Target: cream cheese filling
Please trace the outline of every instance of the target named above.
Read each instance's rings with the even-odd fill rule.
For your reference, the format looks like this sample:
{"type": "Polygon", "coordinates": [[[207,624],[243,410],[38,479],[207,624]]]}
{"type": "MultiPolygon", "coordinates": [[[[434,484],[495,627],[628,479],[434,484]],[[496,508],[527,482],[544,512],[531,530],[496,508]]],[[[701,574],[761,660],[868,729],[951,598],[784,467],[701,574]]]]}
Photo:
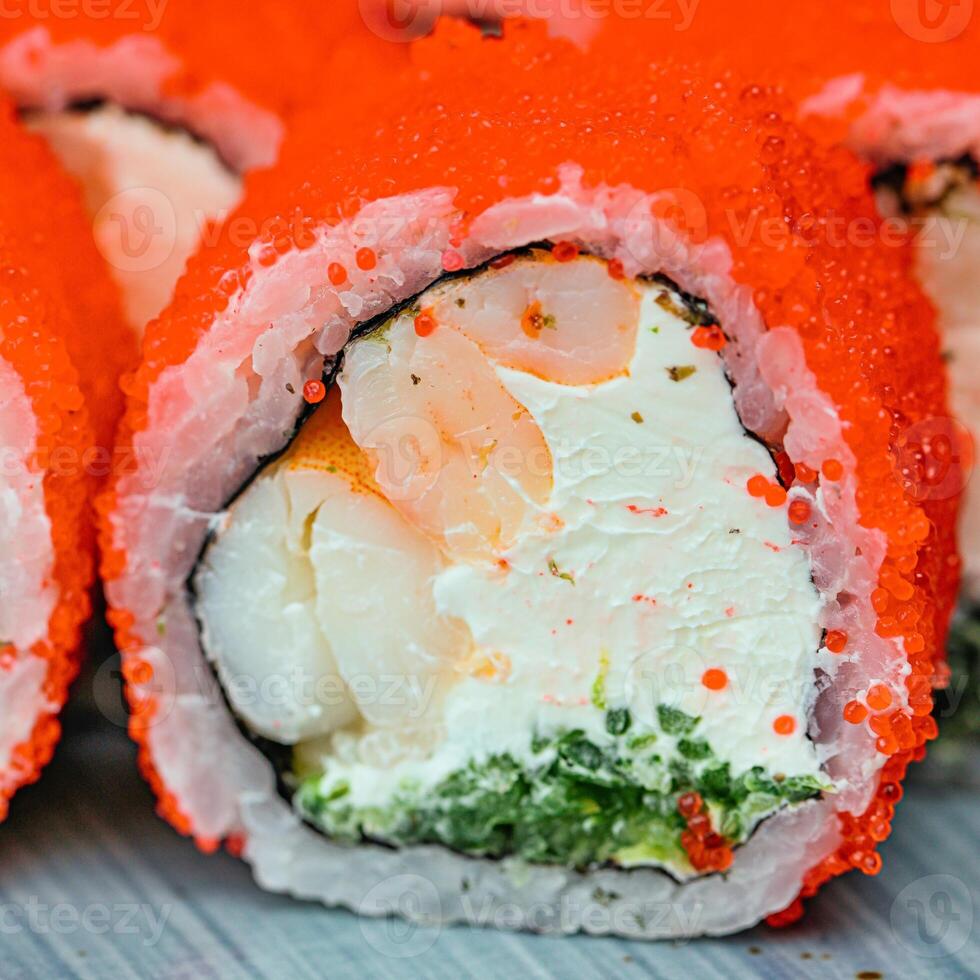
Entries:
{"type": "MultiPolygon", "coordinates": [[[[751,476],[778,479],[770,452],[742,428],[720,354],[697,344],[682,296],[652,280],[613,286],[604,263],[583,256],[559,269],[536,254],[504,268],[439,284],[378,331],[351,343],[335,389],[285,456],[260,475],[223,517],[195,581],[204,643],[238,716],[257,733],[296,747],[301,768],[322,774],[323,787],[344,783],[352,806],[383,807],[402,786],[432,787],[470,762],[502,754],[531,763],[535,738],[576,729],[598,744],[608,743],[607,710],[627,708],[636,730],[656,730],[663,705],[700,719],[698,734],[735,775],[760,765],[771,775],[818,776],[820,765],[807,732],[822,603],[783,503],[773,507],[745,489],[751,476]],[[568,375],[623,341],[622,324],[605,323],[599,290],[630,289],[634,303],[624,368],[590,383],[568,375]],[[439,485],[441,473],[476,481],[482,493],[512,494],[495,512],[499,536],[488,538],[482,511],[469,526],[453,501],[470,492],[463,483],[439,485]],[[524,333],[554,349],[528,355],[520,333],[506,343],[489,328],[523,308],[524,333]],[[458,409],[450,439],[445,405],[436,413],[424,390],[429,385],[451,390],[458,409]],[[393,379],[408,378],[409,403],[395,426],[383,402],[401,390],[393,379]],[[479,465],[471,476],[454,466],[462,436],[471,437],[479,465]],[[437,471],[421,484],[391,478],[401,462],[424,474],[435,458],[437,471]],[[427,348],[429,311],[434,311],[446,353],[442,361],[427,348]],[[341,428],[350,445],[339,456],[320,431],[341,428]],[[502,397],[512,400],[514,427],[532,422],[534,434],[507,428],[502,397]],[[491,380],[466,386],[473,355],[491,380]],[[492,433],[476,409],[497,411],[492,433]],[[574,294],[599,269],[605,281],[574,294]],[[362,453],[361,470],[348,465],[350,451],[362,453]],[[464,433],[467,406],[474,409],[473,430],[464,433]],[[558,336],[595,322],[571,341],[558,336]],[[391,490],[412,487],[405,500],[391,490]],[[282,681],[272,699],[270,679],[282,681]]],[[[679,739],[659,732],[658,752],[671,757],[679,739]]]]}

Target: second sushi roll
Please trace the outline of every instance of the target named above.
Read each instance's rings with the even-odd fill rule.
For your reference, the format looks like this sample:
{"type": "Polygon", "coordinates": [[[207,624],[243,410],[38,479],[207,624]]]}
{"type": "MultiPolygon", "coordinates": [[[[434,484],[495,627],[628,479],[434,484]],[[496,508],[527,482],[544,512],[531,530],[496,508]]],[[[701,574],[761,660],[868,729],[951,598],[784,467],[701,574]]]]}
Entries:
{"type": "Polygon", "coordinates": [[[833,234],[840,224],[879,227],[860,164],[843,151],[827,151],[786,122],[792,107],[749,81],[657,67],[625,35],[616,61],[592,59],[531,23],[507,24],[500,39],[447,22],[413,48],[414,70],[396,77],[398,107],[359,92],[297,132],[277,173],[256,180],[242,214],[268,230],[244,249],[226,241],[204,251],[147,337],[146,359],[130,383],[124,442],[151,458],[166,446],[170,461],[153,490],[121,475],[103,501],[105,573],[144,765],[169,820],[210,849],[225,841],[247,857],[264,886],[378,915],[394,910],[435,921],[467,921],[502,904],[520,911],[511,927],[656,937],[734,932],[770,915],[786,918],[825,881],[852,868],[876,874],[906,767],[935,735],[929,683],[952,609],[953,514],[927,514],[904,484],[890,451],[896,398],[908,426],[947,410],[934,313],[909,276],[912,250],[833,234]]]}
{"type": "Polygon", "coordinates": [[[15,791],[38,778],[60,736],[59,713],[78,668],[80,631],[91,609],[88,591],[94,577],[94,537],[90,504],[96,481],[110,472],[114,461],[108,448],[121,407],[119,393],[113,394],[113,381],[133,353],[114,291],[92,242],[78,193],[43,143],[20,129],[11,104],[0,99],[0,553],[4,557],[0,571],[0,821],[15,791]]]}

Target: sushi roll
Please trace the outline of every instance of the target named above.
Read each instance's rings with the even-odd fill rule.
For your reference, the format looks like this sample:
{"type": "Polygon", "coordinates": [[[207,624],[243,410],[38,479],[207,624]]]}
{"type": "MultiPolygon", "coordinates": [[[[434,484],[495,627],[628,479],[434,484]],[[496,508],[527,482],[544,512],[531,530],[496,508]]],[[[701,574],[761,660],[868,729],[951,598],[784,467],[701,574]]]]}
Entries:
{"type": "Polygon", "coordinates": [[[0,820],[6,816],[10,799],[18,788],[35,780],[51,756],[60,734],[58,715],[78,666],[79,631],[90,610],[88,588],[94,576],[92,519],[88,510],[96,478],[107,474],[113,461],[105,448],[122,402],[107,395],[105,378],[117,375],[123,359],[132,354],[114,288],[105,276],[75,189],[41,141],[22,132],[9,104],[0,102],[0,419],[0,550],[5,558],[0,576],[0,820]]]}
{"type": "Polygon", "coordinates": [[[69,172],[82,183],[97,242],[123,292],[126,316],[137,333],[169,303],[176,282],[202,237],[216,234],[212,224],[225,222],[241,199],[243,179],[250,170],[274,164],[289,117],[317,89],[344,39],[370,71],[373,41],[383,43],[361,27],[354,0],[337,0],[327,12],[297,4],[258,4],[242,15],[241,5],[230,0],[165,0],[158,4],[132,4],[127,1],[66,17],[48,16],[34,4],[11,2],[0,20],[0,85],[16,99],[29,128],[45,137],[69,172]]]}
{"type": "Polygon", "coordinates": [[[242,248],[229,240],[201,252],[146,340],[144,361],[131,380],[121,439],[136,460],[168,457],[150,491],[140,472],[117,477],[101,502],[105,581],[133,708],[131,728],[164,816],[208,851],[224,843],[246,857],[263,887],[364,912],[554,932],[587,931],[650,938],[735,932],[771,915],[785,921],[827,880],[852,868],[875,875],[906,768],[935,734],[930,681],[953,604],[954,515],[922,508],[894,463],[894,432],[946,412],[945,378],[932,308],[911,279],[912,248],[834,234],[838,227],[880,228],[861,164],[843,149],[829,151],[787,121],[793,110],[780,94],[743,79],[652,65],[644,47],[623,36],[616,59],[596,59],[530,21],[505,25],[499,38],[449,20],[411,48],[412,67],[390,79],[398,100],[358,90],[296,127],[276,172],[255,178],[241,214],[278,227],[242,248]]]}

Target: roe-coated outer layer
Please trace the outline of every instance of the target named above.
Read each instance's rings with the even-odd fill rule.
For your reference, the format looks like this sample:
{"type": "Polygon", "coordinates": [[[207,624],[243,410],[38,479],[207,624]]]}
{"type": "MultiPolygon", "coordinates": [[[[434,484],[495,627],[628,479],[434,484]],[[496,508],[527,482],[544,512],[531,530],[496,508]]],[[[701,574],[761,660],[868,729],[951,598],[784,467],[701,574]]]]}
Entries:
{"type": "MultiPolygon", "coordinates": [[[[6,695],[2,721],[9,726],[26,702],[19,698],[37,697],[42,706],[29,737],[13,747],[8,767],[0,775],[0,817],[5,815],[9,799],[18,787],[34,780],[50,758],[60,733],[57,715],[77,670],[80,627],[91,611],[88,590],[94,572],[90,501],[96,480],[111,469],[110,440],[121,402],[110,386],[131,354],[129,334],[120,317],[117,296],[91,240],[78,193],[41,141],[22,132],[8,103],[0,106],[0,332],[0,363],[19,377],[34,423],[33,452],[25,458],[4,445],[4,474],[27,492],[37,480],[42,481],[44,514],[31,517],[29,500],[22,498],[23,513],[13,518],[13,553],[4,554],[5,563],[40,569],[35,589],[52,595],[50,616],[43,637],[26,649],[0,642],[0,674],[11,679],[20,666],[36,657],[46,664],[40,691],[6,695]],[[37,535],[25,526],[33,519],[39,521],[37,535]]],[[[6,413],[17,411],[16,393],[8,388],[3,397],[6,413]]],[[[22,611],[32,603],[26,602],[11,616],[15,630],[22,611]]],[[[23,424],[16,424],[18,438],[27,436],[23,424]]]]}

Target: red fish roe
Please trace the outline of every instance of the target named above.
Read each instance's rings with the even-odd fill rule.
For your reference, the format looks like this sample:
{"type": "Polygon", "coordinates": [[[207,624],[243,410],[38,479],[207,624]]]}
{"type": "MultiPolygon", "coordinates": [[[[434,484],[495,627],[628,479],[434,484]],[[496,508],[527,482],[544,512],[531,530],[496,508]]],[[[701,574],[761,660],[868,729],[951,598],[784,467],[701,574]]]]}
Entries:
{"type": "Polygon", "coordinates": [[[754,497],[760,498],[765,496],[770,487],[770,482],[765,476],[759,475],[755,475],[748,480],[747,485],[748,492],[754,497]]]}
{"type": "Polygon", "coordinates": [[[323,382],[318,379],[311,379],[305,382],[303,389],[303,396],[305,401],[310,404],[318,404],[323,401],[326,396],[326,388],[323,382]]]}
{"type": "Polygon", "coordinates": [[[364,271],[369,271],[374,269],[377,265],[377,255],[372,248],[364,247],[357,250],[355,258],[358,268],[364,271]]]}
{"type": "Polygon", "coordinates": [[[920,675],[910,677],[907,683],[909,693],[908,702],[912,714],[918,716],[926,716],[930,714],[933,707],[931,679],[920,675]]]}
{"type": "Polygon", "coordinates": [[[701,796],[696,792],[689,792],[681,795],[678,799],[678,811],[687,822],[687,829],[681,833],[681,843],[694,869],[700,872],[725,871],[731,866],[734,857],[733,851],[723,836],[713,830],[710,818],[704,810],[701,796]]]}
{"type": "Polygon", "coordinates": [[[825,644],[826,648],[832,653],[836,654],[840,654],[846,649],[848,641],[848,633],[838,630],[831,630],[826,633],[825,644]]]}
{"type": "Polygon", "coordinates": [[[723,690],[728,684],[728,678],[727,674],[724,670],[717,668],[710,668],[704,672],[701,679],[703,686],[710,690],[715,691],[723,690]]]}
{"type": "Polygon", "coordinates": [[[867,708],[862,704],[855,700],[851,700],[845,706],[843,710],[843,717],[845,721],[855,725],[860,724],[867,718],[868,714],[867,708]]]}
{"type": "Polygon", "coordinates": [[[811,506],[807,501],[800,499],[796,499],[790,505],[788,509],[788,515],[791,522],[798,525],[807,522],[812,514],[812,510],[811,506]]]}
{"type": "Polygon", "coordinates": [[[686,819],[690,818],[701,811],[703,804],[702,797],[696,792],[689,792],[681,795],[678,799],[677,804],[679,813],[686,819]]]}
{"type": "Polygon", "coordinates": [[[775,508],[783,506],[787,500],[787,492],[782,486],[776,485],[772,485],[766,490],[765,497],[766,503],[771,507],[775,508]]]}
{"type": "Polygon", "coordinates": [[[688,817],[688,829],[699,838],[704,838],[711,830],[711,821],[709,816],[699,809],[699,811],[688,817]]]}
{"type": "Polygon", "coordinates": [[[871,716],[868,723],[870,729],[877,735],[885,737],[892,735],[892,718],[883,714],[871,716]]]}
{"type": "Polygon", "coordinates": [[[885,613],[889,607],[891,602],[891,598],[886,590],[882,588],[874,589],[871,595],[871,602],[875,612],[881,615],[885,613]]]}
{"type": "Polygon", "coordinates": [[[559,262],[566,263],[574,260],[580,255],[580,248],[575,244],[571,242],[559,242],[554,245],[552,252],[553,257],[559,262]]]}
{"type": "Polygon", "coordinates": [[[460,270],[464,267],[464,259],[459,253],[453,250],[448,250],[442,253],[442,267],[447,272],[456,272],[460,270]]]}
{"type": "Polygon", "coordinates": [[[625,271],[623,263],[621,260],[615,258],[608,261],[607,269],[609,276],[615,280],[619,281],[625,279],[625,271]]]}
{"type": "Polygon", "coordinates": [[[801,484],[812,484],[817,478],[817,472],[803,463],[799,462],[795,464],[795,477],[801,484]]]}
{"type": "Polygon", "coordinates": [[[866,697],[866,702],[871,709],[878,711],[886,709],[892,704],[892,692],[886,685],[878,684],[871,687],[868,691],[866,697]]]}
{"type": "MultiPolygon", "coordinates": [[[[839,409],[848,453],[839,452],[840,473],[822,468],[828,494],[854,488],[861,527],[881,533],[890,560],[914,590],[906,600],[881,587],[871,596],[879,634],[894,640],[896,658],[908,649],[909,685],[935,672],[955,594],[954,536],[956,501],[916,500],[894,470],[891,448],[897,433],[926,419],[949,415],[934,312],[912,281],[913,250],[901,242],[879,248],[831,232],[851,222],[877,227],[874,201],[866,191],[868,169],[843,151],[787,122],[795,108],[765,77],[742,81],[728,73],[675,72],[667,63],[650,62],[650,45],[634,21],[617,28],[610,17],[588,53],[548,38],[545,25],[522,23],[507,26],[503,37],[488,41],[475,29],[456,22],[442,22],[430,38],[411,46],[412,69],[392,81],[406,97],[392,104],[388,85],[347,86],[344,99],[329,102],[330,127],[321,118],[294,129],[278,169],[257,176],[242,213],[260,221],[298,207],[319,226],[352,218],[345,201],[371,202],[448,184],[456,189],[454,206],[469,228],[493,206],[515,198],[556,193],[560,167],[575,164],[587,188],[635,187],[649,193],[683,187],[699,203],[677,232],[695,244],[717,241],[731,252],[731,277],[754,302],[764,324],[793,330],[819,387],[839,409]],[[328,137],[339,130],[346,134],[342,146],[328,137]],[[897,562],[915,561],[905,572],[897,562]]],[[[151,395],[162,372],[187,360],[211,325],[218,300],[215,269],[236,274],[244,287],[258,273],[245,246],[222,243],[193,259],[171,310],[147,331],[145,360],[130,382],[123,443],[149,424],[151,395]]],[[[850,815],[839,846],[805,876],[801,897],[811,896],[824,881],[855,866],[874,845],[867,828],[882,830],[886,804],[878,798],[863,813],[850,815]]],[[[925,691],[914,712],[883,740],[882,782],[899,782],[934,731],[925,691]]],[[[110,579],[124,574],[130,557],[126,532],[105,521],[105,570],[110,579]]],[[[746,26],[740,5],[713,4],[710,16],[701,10],[683,44],[724,23],[746,26]]],[[[145,625],[124,609],[112,613],[120,647],[128,657],[144,640],[145,625]]],[[[178,827],[187,825],[176,800],[164,793],[162,807],[178,827]]],[[[123,514],[130,501],[113,492],[104,499],[103,511],[123,514]]],[[[747,30],[752,41],[765,34],[764,20],[754,16],[747,30]]],[[[704,840],[694,835],[688,842],[702,864],[706,859],[704,840]]],[[[748,492],[765,498],[771,483],[761,476],[748,492]]],[[[143,738],[152,706],[132,726],[143,738]]],[[[796,480],[813,483],[812,474],[798,464],[796,480]]],[[[766,72],[754,56],[745,69],[766,72]]],[[[726,851],[721,847],[711,860],[723,865],[726,851]]],[[[796,902],[780,919],[798,913],[796,902]]]]}
{"type": "Polygon", "coordinates": [[[903,795],[903,791],[901,785],[896,782],[883,782],[878,791],[879,798],[891,805],[897,804],[901,799],[903,795]]]}
{"type": "Polygon", "coordinates": [[[802,900],[796,899],[792,904],[785,909],[777,913],[773,913],[766,918],[766,923],[773,928],[784,928],[800,920],[804,913],[804,908],[802,900]]]}
{"type": "Polygon", "coordinates": [[[716,325],[710,326],[699,326],[691,333],[691,339],[694,346],[703,349],[719,352],[724,348],[727,342],[726,338],[721,328],[716,325]]]}
{"type": "Polygon", "coordinates": [[[895,567],[886,564],[881,568],[880,579],[881,585],[886,589],[897,599],[901,601],[906,601],[914,596],[914,588],[911,583],[904,579],[895,567]]]}
{"type": "Polygon", "coordinates": [[[153,678],[153,670],[151,665],[145,661],[135,660],[127,663],[123,668],[123,675],[128,682],[135,685],[144,685],[150,682],[153,678]]]}
{"type": "Polygon", "coordinates": [[[792,734],[796,729],[796,721],[791,715],[781,715],[774,720],[773,725],[773,729],[778,735],[787,736],[792,734]]]}
{"type": "Polygon", "coordinates": [[[341,264],[337,262],[332,262],[328,267],[328,277],[331,284],[335,286],[339,286],[343,284],[348,280],[348,276],[346,268],[341,264]]]}
{"type": "Polygon", "coordinates": [[[414,328],[417,335],[422,338],[429,336],[434,332],[438,325],[437,321],[431,308],[421,311],[415,318],[414,323],[414,328]]]}
{"type": "Polygon", "coordinates": [[[844,471],[843,466],[839,460],[831,459],[824,462],[821,468],[821,472],[824,478],[830,481],[838,481],[842,478],[844,471]]]}

